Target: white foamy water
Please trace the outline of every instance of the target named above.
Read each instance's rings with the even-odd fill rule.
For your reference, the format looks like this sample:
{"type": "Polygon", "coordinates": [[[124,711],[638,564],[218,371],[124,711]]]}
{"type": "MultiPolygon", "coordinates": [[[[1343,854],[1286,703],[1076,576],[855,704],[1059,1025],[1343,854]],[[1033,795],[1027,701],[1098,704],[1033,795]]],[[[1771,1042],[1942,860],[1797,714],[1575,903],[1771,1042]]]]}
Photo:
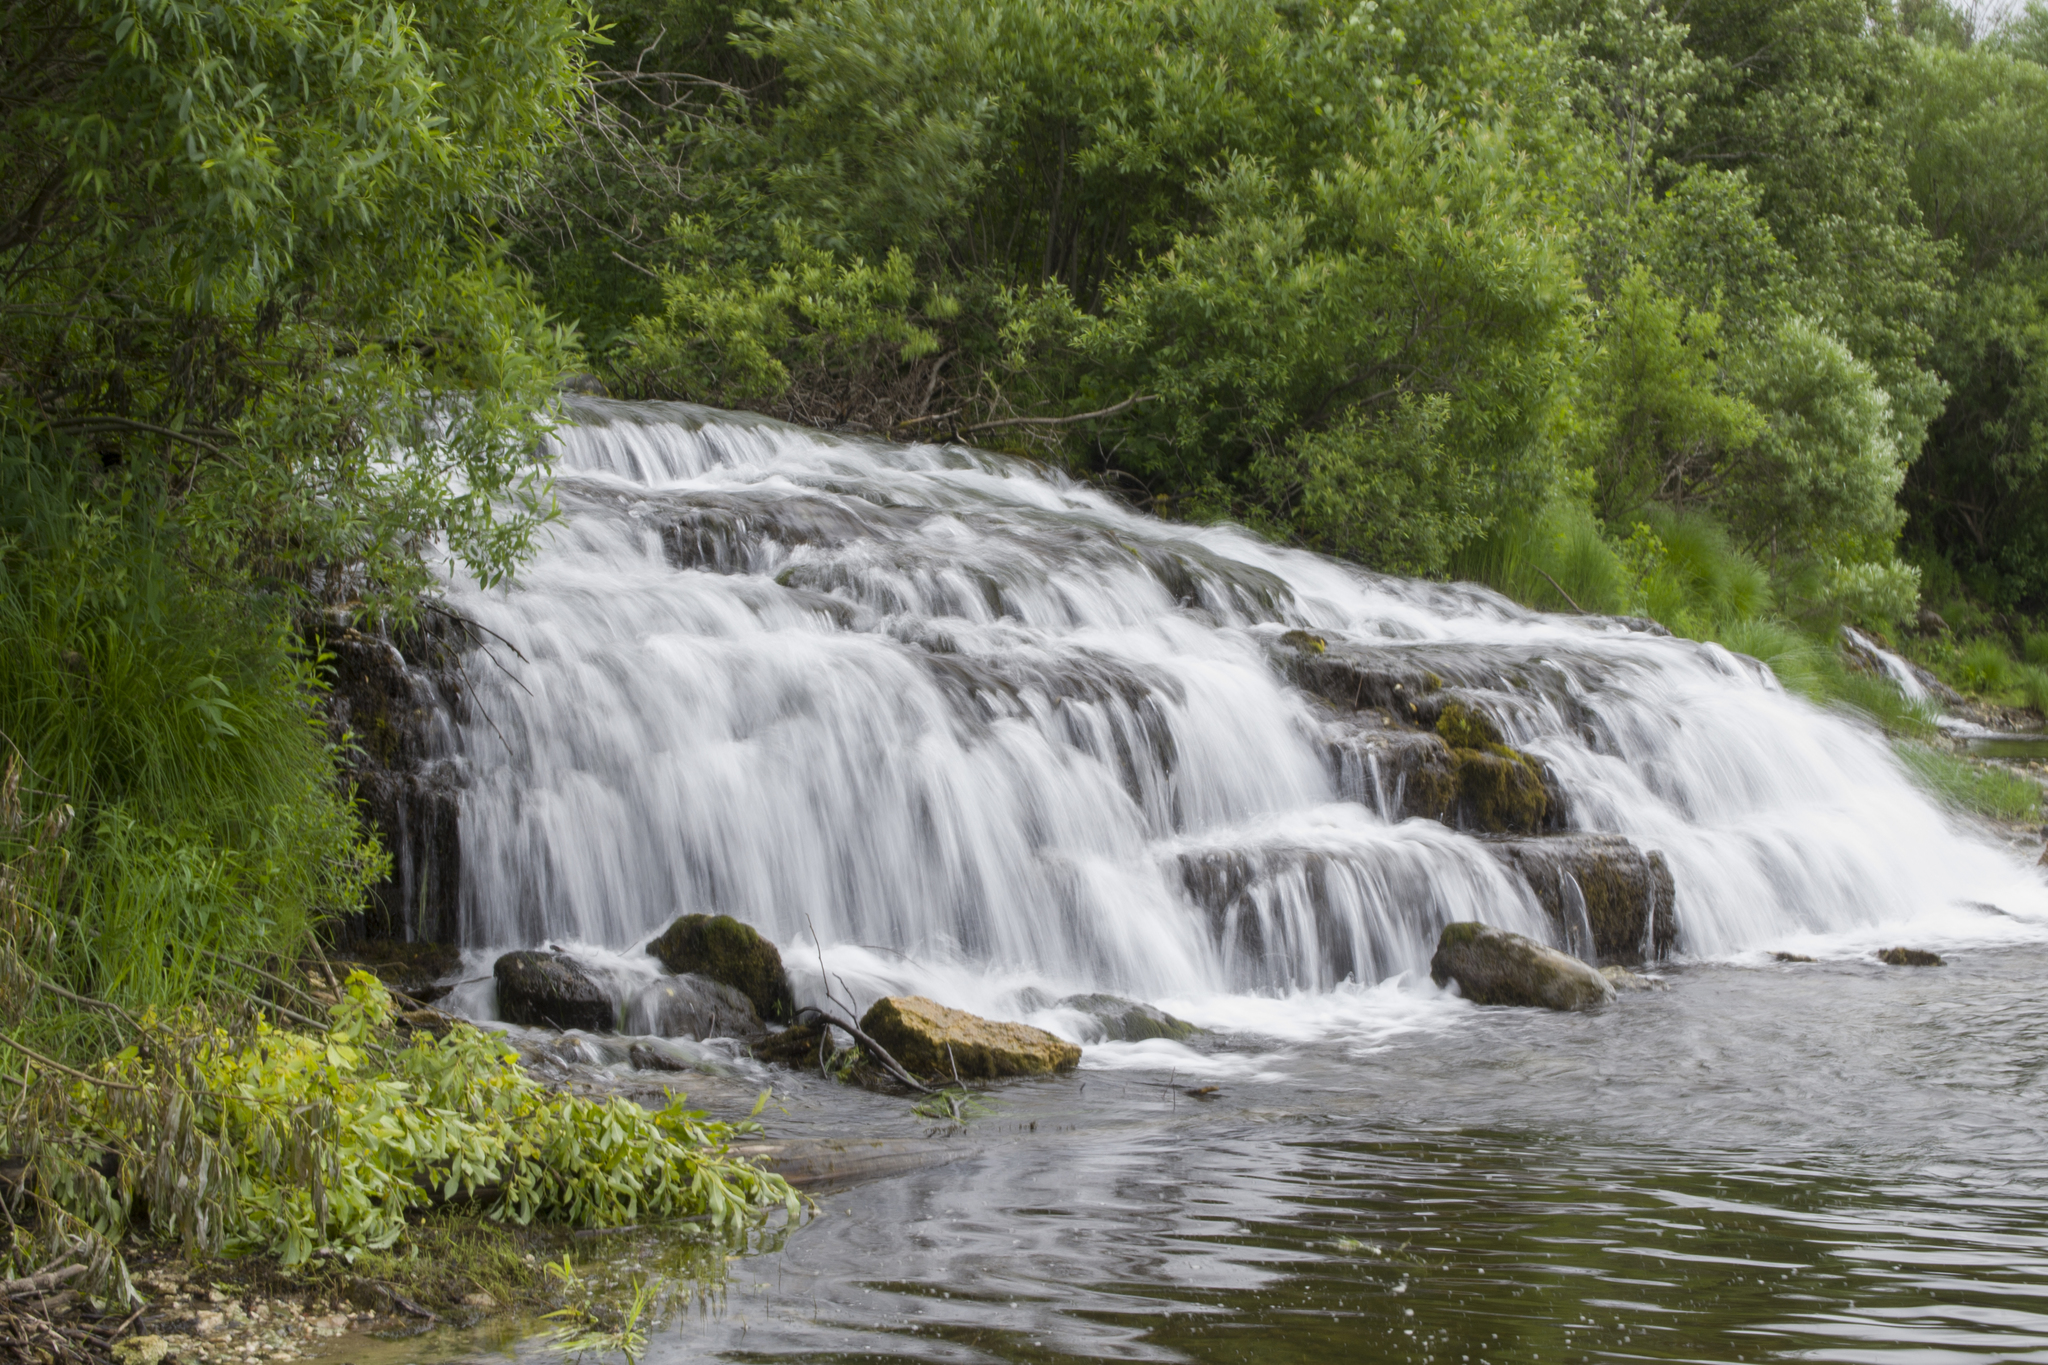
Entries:
{"type": "Polygon", "coordinates": [[[488,628],[500,668],[471,668],[472,717],[461,733],[464,944],[481,951],[554,942],[604,948],[627,977],[635,947],[683,912],[731,913],[781,943],[802,997],[820,994],[819,947],[836,990],[859,998],[912,989],[968,1009],[1059,1025],[1054,999],[1089,989],[1172,1003],[1198,1022],[1284,1033],[1306,1019],[1361,1036],[1426,1026],[1443,1011],[1425,972],[1441,924],[1471,918],[1554,938],[1536,899],[1477,839],[1428,821],[1388,822],[1383,797],[1352,800],[1328,756],[1329,707],[1290,686],[1274,658],[1279,634],[1296,627],[1399,657],[1452,656],[1498,683],[1489,695],[1511,743],[1546,761],[1569,795],[1572,828],[1619,833],[1666,858],[1676,883],[1677,951],[1698,957],[1859,951],[1897,933],[1925,946],[2039,935],[2048,900],[2034,871],[1952,823],[1908,782],[1880,735],[1787,695],[1760,669],[1723,651],[1594,620],[1529,614],[1487,591],[1378,577],[1233,530],[1162,523],[1027,463],[965,450],[844,439],[684,406],[577,402],[557,469],[563,517],[510,588],[451,583],[453,604],[488,628]],[[1232,917],[1193,895],[1189,869],[1223,860],[1244,878],[1232,917]]]}

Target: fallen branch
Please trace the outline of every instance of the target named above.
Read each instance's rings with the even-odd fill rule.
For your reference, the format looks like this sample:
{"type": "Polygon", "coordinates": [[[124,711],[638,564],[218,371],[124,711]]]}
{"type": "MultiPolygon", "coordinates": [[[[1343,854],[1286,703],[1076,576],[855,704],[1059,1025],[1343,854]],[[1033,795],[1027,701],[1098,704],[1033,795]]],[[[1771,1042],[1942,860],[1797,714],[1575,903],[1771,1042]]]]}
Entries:
{"type": "MultiPolygon", "coordinates": [[[[150,423],[109,415],[97,415],[87,417],[49,420],[48,425],[54,429],[68,429],[85,431],[123,429],[139,431],[181,441],[218,456],[222,454],[221,449],[210,441],[189,433],[150,423]]],[[[217,439],[234,440],[233,433],[215,431],[209,427],[207,431],[217,439]]]]}
{"type": "Polygon", "coordinates": [[[66,1074],[85,1082],[109,1088],[138,1093],[142,1093],[143,1087],[102,1077],[97,1077],[70,1067],[45,1056],[4,1035],[0,1035],[0,1044],[17,1052],[38,1064],[66,1074]]]}
{"type": "Polygon", "coordinates": [[[80,1264],[75,1264],[24,1277],[0,1281],[0,1297],[13,1298],[34,1295],[45,1295],[67,1282],[87,1272],[87,1266],[80,1264]]]}
{"type": "Polygon", "coordinates": [[[1539,567],[1534,570],[1551,585],[1578,614],[1588,614],[1571,596],[1559,582],[1545,571],[1539,567]]]}
{"type": "Polygon", "coordinates": [[[1115,415],[1145,401],[1155,401],[1160,395],[1134,395],[1121,402],[1097,411],[1060,417],[1018,417],[994,420],[957,428],[956,433],[961,435],[999,427],[1020,425],[1043,426],[1058,426],[1115,415]]]}
{"type": "Polygon", "coordinates": [[[938,1093],[916,1079],[881,1045],[855,1025],[814,1006],[805,1006],[797,1011],[795,1023],[820,1022],[840,1029],[851,1036],[901,1082],[924,1094],[938,1093]]]}

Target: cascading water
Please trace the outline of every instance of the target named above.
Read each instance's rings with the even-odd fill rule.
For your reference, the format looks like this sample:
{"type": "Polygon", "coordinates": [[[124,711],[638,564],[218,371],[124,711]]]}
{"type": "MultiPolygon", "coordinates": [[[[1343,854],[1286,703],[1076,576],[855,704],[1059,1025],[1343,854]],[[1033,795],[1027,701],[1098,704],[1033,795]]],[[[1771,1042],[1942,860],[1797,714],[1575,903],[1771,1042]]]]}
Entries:
{"type": "MultiPolygon", "coordinates": [[[[1383,578],[1238,532],[1158,521],[1029,463],[964,449],[839,438],[701,408],[577,400],[559,439],[560,521],[512,588],[450,584],[452,601],[500,640],[499,669],[472,668],[472,715],[460,734],[463,942],[476,950],[555,942],[626,951],[687,911],[731,913],[779,941],[794,970],[821,959],[863,995],[910,987],[986,1013],[1018,1018],[1071,989],[1183,1002],[1363,987],[1425,968],[1442,924],[1473,918],[1565,943],[1554,918],[1491,842],[1429,820],[1400,820],[1402,778],[1354,744],[1358,716],[1291,683],[1285,632],[1311,631],[1348,659],[1439,679],[1492,716],[1506,742],[1547,766],[1570,830],[1616,833],[1669,867],[1680,952],[1705,957],[1887,932],[1909,922],[1921,938],[2021,933],[2048,914],[2041,886],[2006,854],[1956,828],[1909,784],[1880,736],[1785,694],[1763,670],[1726,652],[1600,619],[1533,615],[1484,590],[1383,578]]],[[[1565,872],[1577,920],[1586,923],[1586,896],[1565,872]]]]}

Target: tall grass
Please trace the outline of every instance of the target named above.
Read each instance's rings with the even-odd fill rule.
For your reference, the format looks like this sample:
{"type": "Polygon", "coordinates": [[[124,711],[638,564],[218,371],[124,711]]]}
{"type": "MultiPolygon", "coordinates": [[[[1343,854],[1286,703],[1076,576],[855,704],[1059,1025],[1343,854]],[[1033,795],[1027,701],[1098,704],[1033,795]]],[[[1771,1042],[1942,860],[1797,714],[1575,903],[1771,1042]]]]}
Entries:
{"type": "MultiPolygon", "coordinates": [[[[311,707],[317,689],[313,663],[295,646],[288,599],[233,575],[207,582],[183,560],[175,532],[141,489],[86,477],[48,457],[18,448],[0,452],[0,764],[16,763],[20,817],[0,833],[0,861],[20,863],[53,819],[62,822],[61,847],[35,860],[39,875],[12,879],[39,931],[8,946],[28,972],[127,1008],[170,1007],[245,977],[232,965],[298,950],[319,914],[353,906],[383,856],[363,839],[335,779],[335,763],[311,707]]],[[[58,1050],[91,1050],[92,1017],[57,1009],[45,994],[36,1019],[4,1022],[41,1029],[58,1050]]]]}

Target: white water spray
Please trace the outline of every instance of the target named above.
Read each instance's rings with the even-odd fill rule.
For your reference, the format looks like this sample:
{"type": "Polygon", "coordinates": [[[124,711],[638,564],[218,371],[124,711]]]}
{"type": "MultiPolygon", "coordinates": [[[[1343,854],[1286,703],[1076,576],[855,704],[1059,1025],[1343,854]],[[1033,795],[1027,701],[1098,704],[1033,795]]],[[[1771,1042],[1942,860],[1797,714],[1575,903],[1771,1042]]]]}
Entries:
{"type": "Polygon", "coordinates": [[[1390,651],[1449,651],[1496,676],[1507,741],[1546,762],[1569,795],[1574,828],[1621,833],[1666,857],[1675,879],[1680,952],[1707,957],[1912,924],[1925,941],[1990,932],[1992,903],[2006,929],[2048,917],[2041,884],[2003,852],[1957,828],[1910,784],[1878,734],[1787,695],[1760,669],[1721,650],[1586,619],[1529,614],[1488,591],[1383,578],[1227,529],[1162,523],[1028,463],[966,450],[838,438],[694,407],[578,401],[557,468],[563,517],[514,587],[486,592],[456,580],[453,603],[525,657],[471,670],[473,716],[461,735],[464,944],[481,950],[568,941],[624,951],[687,911],[726,912],[760,927],[815,984],[813,931],[856,993],[922,988],[961,1006],[1014,1016],[1042,992],[1099,989],[1160,1001],[1355,989],[1424,969],[1442,923],[1472,918],[1555,938],[1535,899],[1476,839],[1433,823],[1388,821],[1399,800],[1376,771],[1330,760],[1328,708],[1287,684],[1272,656],[1290,627],[1390,651]],[[1190,860],[1233,859],[1244,885],[1227,913],[1190,895],[1190,860]]]}

